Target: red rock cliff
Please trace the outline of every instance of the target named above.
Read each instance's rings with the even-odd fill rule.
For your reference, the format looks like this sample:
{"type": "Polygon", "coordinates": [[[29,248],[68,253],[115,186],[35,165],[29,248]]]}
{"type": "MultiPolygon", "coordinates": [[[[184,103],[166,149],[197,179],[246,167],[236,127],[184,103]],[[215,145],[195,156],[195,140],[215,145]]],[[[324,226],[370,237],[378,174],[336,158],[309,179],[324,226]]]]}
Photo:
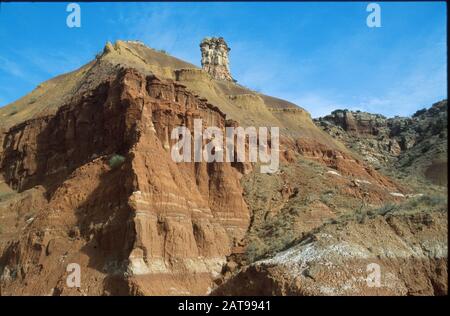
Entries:
{"type": "Polygon", "coordinates": [[[117,76],[100,84],[95,90],[60,108],[56,114],[27,121],[10,129],[4,137],[1,171],[10,186],[20,191],[28,190],[39,184],[46,190],[40,205],[41,209],[19,241],[9,245],[1,262],[7,269],[3,293],[44,294],[69,291],[62,286],[65,282],[65,264],[61,264],[61,256],[68,262],[76,262],[81,265],[85,283],[104,278],[104,286],[93,285],[90,294],[115,291],[120,288],[121,293],[162,294],[205,294],[215,274],[219,272],[232,247],[242,239],[249,223],[249,213],[242,196],[239,171],[227,163],[176,163],[171,160],[169,148],[171,129],[179,125],[192,126],[194,118],[201,118],[206,124],[225,127],[225,115],[219,110],[191,93],[183,86],[172,81],[161,80],[154,76],[145,76],[132,69],[121,69],[117,76]],[[111,168],[107,163],[112,154],[119,154],[126,158],[121,167],[111,168]],[[47,276],[48,282],[37,288],[32,278],[47,276]],[[105,273],[114,275],[112,281],[108,281],[105,273]],[[115,286],[124,282],[129,286],[115,286]],[[29,273],[38,268],[39,273],[29,273]]]}

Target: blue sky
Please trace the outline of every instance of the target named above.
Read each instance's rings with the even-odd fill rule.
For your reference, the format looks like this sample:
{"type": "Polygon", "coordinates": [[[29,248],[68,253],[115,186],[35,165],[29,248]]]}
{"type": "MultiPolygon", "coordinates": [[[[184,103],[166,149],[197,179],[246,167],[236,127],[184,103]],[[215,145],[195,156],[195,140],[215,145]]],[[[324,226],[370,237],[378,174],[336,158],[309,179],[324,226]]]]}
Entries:
{"type": "Polygon", "coordinates": [[[4,106],[34,89],[39,83],[62,73],[76,69],[94,58],[107,41],[139,39],[151,47],[165,50],[172,55],[200,66],[199,43],[204,36],[223,36],[231,47],[230,60],[232,74],[240,84],[264,93],[289,100],[307,109],[315,117],[327,114],[337,108],[357,109],[383,114],[387,116],[412,114],[417,110],[447,97],[446,22],[446,3],[381,3],[381,28],[369,28],[366,24],[368,2],[350,3],[309,3],[81,3],[81,28],[67,28],[66,23],[66,3],[1,3],[0,11],[0,106],[4,106]]]}

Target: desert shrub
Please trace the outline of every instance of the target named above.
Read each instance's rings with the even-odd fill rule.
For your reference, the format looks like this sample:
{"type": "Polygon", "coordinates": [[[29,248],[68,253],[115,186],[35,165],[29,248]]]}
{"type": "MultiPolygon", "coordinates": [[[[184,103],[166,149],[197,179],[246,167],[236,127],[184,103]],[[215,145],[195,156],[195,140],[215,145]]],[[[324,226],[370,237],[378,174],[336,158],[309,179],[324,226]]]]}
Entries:
{"type": "Polygon", "coordinates": [[[111,169],[114,169],[120,166],[124,163],[125,159],[126,158],[122,156],[117,154],[114,154],[109,160],[109,167],[110,165],[111,169]]]}
{"type": "Polygon", "coordinates": [[[387,204],[375,210],[375,213],[383,216],[387,214],[395,211],[398,210],[399,206],[394,204],[387,204]]]}
{"type": "Polygon", "coordinates": [[[258,238],[251,238],[246,248],[246,255],[247,259],[249,262],[253,262],[259,259],[262,255],[266,253],[267,249],[267,245],[262,241],[258,238]]]}
{"type": "Polygon", "coordinates": [[[411,199],[413,200],[409,201],[408,205],[410,208],[414,208],[418,207],[420,203],[419,200],[420,199],[411,199]]]}
{"type": "Polygon", "coordinates": [[[289,247],[299,236],[298,231],[292,226],[295,221],[295,218],[300,210],[297,208],[292,207],[285,209],[273,217],[267,218],[263,224],[250,236],[246,251],[247,259],[251,262],[270,256],[289,247]]]}
{"type": "Polygon", "coordinates": [[[444,211],[448,209],[448,202],[446,196],[437,194],[430,195],[425,195],[418,197],[414,197],[407,200],[399,204],[387,204],[375,209],[368,210],[367,213],[370,216],[376,215],[380,215],[384,216],[390,213],[397,212],[401,212],[414,213],[426,211],[444,211]]]}
{"type": "Polygon", "coordinates": [[[422,203],[425,205],[433,207],[438,206],[442,206],[447,204],[447,198],[441,195],[425,195],[420,197],[418,202],[422,203]]]}
{"type": "Polygon", "coordinates": [[[325,204],[327,205],[331,205],[332,204],[334,191],[332,190],[328,190],[324,192],[323,192],[320,197],[320,201],[325,204]]]}

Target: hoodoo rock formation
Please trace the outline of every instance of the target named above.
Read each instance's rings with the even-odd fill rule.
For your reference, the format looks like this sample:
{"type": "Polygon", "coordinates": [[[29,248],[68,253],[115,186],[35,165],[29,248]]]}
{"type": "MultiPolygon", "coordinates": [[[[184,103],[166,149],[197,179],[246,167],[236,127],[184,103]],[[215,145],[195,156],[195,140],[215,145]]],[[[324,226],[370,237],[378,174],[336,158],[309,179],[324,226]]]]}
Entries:
{"type": "Polygon", "coordinates": [[[230,73],[228,53],[229,53],[230,49],[222,37],[217,38],[215,37],[210,38],[206,37],[201,43],[200,45],[202,57],[201,62],[202,68],[208,73],[215,79],[222,80],[228,80],[232,81],[233,79],[230,73]]]}

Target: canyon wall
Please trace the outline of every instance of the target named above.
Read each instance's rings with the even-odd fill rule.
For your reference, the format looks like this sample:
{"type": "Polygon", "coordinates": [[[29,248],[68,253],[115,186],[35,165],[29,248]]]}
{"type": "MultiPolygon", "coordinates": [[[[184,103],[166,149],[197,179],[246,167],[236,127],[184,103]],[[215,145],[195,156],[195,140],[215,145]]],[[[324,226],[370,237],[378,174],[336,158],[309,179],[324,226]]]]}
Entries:
{"type": "MultiPolygon", "coordinates": [[[[27,121],[10,129],[4,137],[1,171],[7,184],[20,192],[28,190],[39,184],[45,188],[46,199],[41,202],[39,213],[18,241],[9,245],[1,259],[3,270],[3,293],[27,294],[37,289],[17,284],[39,284],[28,279],[47,273],[54,284],[43,284],[38,293],[63,292],[59,285],[65,272],[56,255],[49,250],[57,239],[58,251],[68,252],[63,256],[77,258],[81,263],[80,253],[87,253],[88,266],[97,271],[87,275],[96,275],[98,271],[107,271],[124,282],[131,282],[128,290],[143,294],[174,294],[188,292],[192,294],[206,294],[213,277],[220,272],[226,256],[241,242],[249,223],[249,212],[243,199],[239,181],[241,167],[236,168],[227,163],[174,163],[170,156],[170,133],[173,127],[180,125],[192,127],[194,118],[201,118],[205,124],[226,128],[225,115],[215,107],[186,90],[184,86],[170,80],[161,80],[154,76],[145,76],[131,69],[121,69],[116,78],[101,84],[94,91],[59,109],[55,115],[27,121]],[[123,165],[112,167],[109,159],[118,155],[124,157],[123,165]],[[41,266],[39,274],[30,273],[37,266],[41,266]]],[[[97,283],[90,291],[100,291],[97,283]]]]}

